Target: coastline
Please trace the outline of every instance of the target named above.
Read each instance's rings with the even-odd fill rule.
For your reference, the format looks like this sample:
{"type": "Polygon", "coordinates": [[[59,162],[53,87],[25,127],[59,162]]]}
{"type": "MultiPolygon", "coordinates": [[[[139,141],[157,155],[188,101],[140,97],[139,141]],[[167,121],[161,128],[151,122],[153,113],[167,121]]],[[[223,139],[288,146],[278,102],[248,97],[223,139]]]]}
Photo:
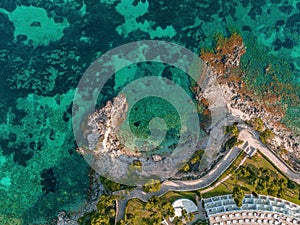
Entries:
{"type": "MultiPolygon", "coordinates": [[[[276,151],[283,145],[290,154],[295,154],[296,158],[300,156],[298,149],[299,144],[289,128],[280,122],[283,116],[280,112],[271,112],[253,96],[245,90],[244,84],[239,76],[230,77],[231,70],[239,66],[240,58],[244,52],[244,46],[242,43],[232,55],[228,56],[227,60],[224,64],[228,63],[224,68],[229,77],[224,79],[221,73],[207,62],[205,69],[200,79],[204,79],[204,84],[196,93],[196,98],[199,102],[203,98],[207,99],[209,103],[209,110],[214,119],[208,129],[210,135],[208,139],[206,148],[212,151],[206,151],[204,158],[206,164],[203,166],[209,169],[206,174],[199,179],[188,181],[183,180],[163,181],[160,191],[151,193],[145,194],[141,188],[139,187],[131,191],[129,195],[124,191],[116,192],[112,194],[124,195],[125,199],[116,201],[117,206],[124,206],[130,198],[138,198],[146,202],[152,196],[156,195],[160,196],[169,191],[174,190],[187,191],[194,190],[211,185],[213,181],[205,185],[203,181],[206,176],[211,178],[211,175],[217,171],[219,175],[213,177],[217,179],[225,170],[220,170],[219,165],[230,156],[231,150],[223,154],[223,158],[217,162],[218,166],[214,163],[217,156],[219,156],[221,146],[223,145],[225,140],[224,127],[237,122],[239,126],[240,130],[239,138],[244,141],[250,141],[253,146],[259,147],[259,150],[264,150],[263,154],[269,158],[281,170],[287,175],[292,173],[297,174],[297,171],[288,165],[285,161],[291,162],[292,158],[286,158],[276,155],[276,151]],[[247,123],[254,118],[260,118],[264,123],[264,129],[271,129],[274,133],[275,138],[265,145],[261,142],[259,133],[254,130],[247,123]],[[282,169],[281,165],[285,165],[287,169],[282,169]],[[271,154],[267,153],[269,149],[271,154]],[[273,156],[275,156],[275,163],[273,156]]],[[[117,213],[116,218],[120,219],[124,212],[117,207],[117,213]]],[[[289,177],[299,184],[299,177],[294,175],[289,177]]],[[[77,223],[57,223],[61,225],[64,224],[79,224],[77,223]]],[[[297,161],[293,161],[292,165],[297,165],[297,161]]],[[[236,156],[239,151],[232,155],[236,156]]],[[[207,178],[206,181],[211,180],[207,178]]]]}

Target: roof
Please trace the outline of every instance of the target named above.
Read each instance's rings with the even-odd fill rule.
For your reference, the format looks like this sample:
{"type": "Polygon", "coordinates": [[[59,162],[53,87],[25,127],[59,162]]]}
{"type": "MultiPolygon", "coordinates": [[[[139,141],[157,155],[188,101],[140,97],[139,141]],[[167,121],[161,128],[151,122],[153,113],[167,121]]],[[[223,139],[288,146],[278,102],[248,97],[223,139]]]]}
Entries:
{"type": "Polygon", "coordinates": [[[209,217],[210,224],[213,225],[229,225],[233,224],[237,225],[240,224],[245,225],[243,224],[259,225],[266,224],[266,225],[270,224],[281,225],[285,224],[286,225],[293,225],[300,224],[300,219],[299,219],[284,215],[273,212],[255,211],[241,210],[243,211],[233,212],[227,212],[220,214],[216,214],[209,217]]]}
{"type": "Polygon", "coordinates": [[[191,213],[199,211],[198,210],[198,208],[196,204],[192,201],[188,199],[178,199],[172,203],[172,205],[175,211],[175,218],[176,216],[181,217],[182,215],[182,211],[183,209],[186,210],[187,213],[191,213]]]}
{"type": "Polygon", "coordinates": [[[234,200],[231,195],[226,195],[214,197],[206,199],[203,199],[205,209],[208,216],[210,216],[227,212],[244,210],[261,211],[272,212],[281,214],[295,218],[300,218],[300,206],[285,200],[270,196],[260,195],[256,197],[250,194],[246,194],[243,200],[243,206],[239,208],[236,205],[234,200]]]}

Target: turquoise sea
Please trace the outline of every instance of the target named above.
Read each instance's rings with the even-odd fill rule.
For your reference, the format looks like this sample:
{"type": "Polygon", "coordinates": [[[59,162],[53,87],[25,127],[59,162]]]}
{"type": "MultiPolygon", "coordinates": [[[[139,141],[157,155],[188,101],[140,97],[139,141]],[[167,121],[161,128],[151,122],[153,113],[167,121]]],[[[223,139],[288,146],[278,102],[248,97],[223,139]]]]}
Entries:
{"type": "MultiPolygon", "coordinates": [[[[265,90],[277,82],[283,85],[280,91],[274,87],[273,92],[283,96],[278,104],[286,104],[288,109],[284,121],[298,132],[300,128],[300,104],[295,99],[300,98],[300,0],[243,0],[239,1],[215,0],[1,0],[0,5],[0,224],[43,224],[52,220],[59,210],[75,210],[82,205],[87,198],[89,189],[89,166],[76,151],[76,144],[72,129],[72,103],[76,87],[84,72],[92,62],[107,51],[123,44],[140,40],[162,40],[172,42],[185,47],[198,54],[201,48],[213,48],[217,32],[227,37],[232,31],[240,33],[247,47],[247,52],[242,58],[242,66],[246,71],[245,80],[258,95],[263,95],[265,90]],[[264,76],[264,70],[270,63],[275,70],[271,77],[264,76]]],[[[104,88],[101,104],[117,94],[124,85],[142,71],[147,74],[147,64],[136,69],[128,68],[113,77],[104,88]],[[125,82],[124,73],[129,77],[125,82]]],[[[156,67],[157,73],[165,73],[167,77],[176,80],[177,72],[162,65],[156,67]]],[[[179,83],[187,85],[186,80],[182,79],[179,83]]]]}

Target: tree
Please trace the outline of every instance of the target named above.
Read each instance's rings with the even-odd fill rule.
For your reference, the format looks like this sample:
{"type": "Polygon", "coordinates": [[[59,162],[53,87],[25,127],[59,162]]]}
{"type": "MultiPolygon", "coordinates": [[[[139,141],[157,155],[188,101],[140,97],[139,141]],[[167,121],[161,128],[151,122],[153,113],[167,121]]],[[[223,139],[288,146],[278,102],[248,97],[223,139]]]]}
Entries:
{"type": "Polygon", "coordinates": [[[193,221],[195,216],[194,215],[193,213],[189,213],[189,221],[193,221]]]}
{"type": "Polygon", "coordinates": [[[232,197],[233,198],[235,202],[238,207],[242,207],[242,203],[244,198],[245,193],[244,192],[240,187],[234,187],[232,197]]]}
{"type": "Polygon", "coordinates": [[[204,153],[204,150],[202,149],[198,150],[193,154],[191,161],[190,159],[190,164],[193,165],[200,161],[204,153]]]}
{"type": "Polygon", "coordinates": [[[238,141],[237,136],[234,136],[228,140],[225,144],[225,149],[226,151],[231,149],[235,146],[237,145],[238,141]]]}
{"type": "Polygon", "coordinates": [[[171,203],[169,202],[164,202],[163,204],[162,202],[161,208],[161,212],[163,217],[173,217],[175,214],[174,209],[171,203]]]}
{"type": "Polygon", "coordinates": [[[127,223],[125,220],[121,219],[121,220],[117,222],[117,225],[126,225],[127,223]]]}
{"type": "Polygon", "coordinates": [[[156,180],[152,179],[150,180],[144,185],[143,186],[143,191],[148,193],[151,192],[155,192],[160,190],[161,184],[159,180],[156,180]]]}
{"type": "Polygon", "coordinates": [[[288,180],[287,187],[290,189],[295,189],[296,187],[295,183],[290,180],[288,180]]]}
{"type": "Polygon", "coordinates": [[[138,160],[133,160],[133,162],[129,165],[128,170],[130,174],[133,174],[137,172],[141,172],[142,170],[142,162],[138,160]]]}
{"type": "Polygon", "coordinates": [[[187,221],[188,221],[189,218],[188,217],[187,211],[184,209],[182,211],[182,216],[186,222],[187,221]]]}
{"type": "Polygon", "coordinates": [[[251,119],[250,123],[252,127],[256,130],[260,132],[262,132],[264,128],[264,123],[261,118],[255,118],[251,119]]]}
{"type": "Polygon", "coordinates": [[[269,141],[274,137],[274,134],[271,130],[267,129],[265,130],[260,134],[260,138],[262,142],[263,143],[265,144],[269,141]]]}
{"type": "Polygon", "coordinates": [[[190,167],[188,163],[187,163],[183,166],[182,171],[187,172],[190,170],[190,167]]]}
{"type": "Polygon", "coordinates": [[[121,184],[115,182],[110,180],[107,178],[100,176],[100,180],[101,182],[107,190],[114,192],[120,190],[121,188],[121,184]]]}
{"type": "Polygon", "coordinates": [[[227,134],[229,134],[233,136],[238,136],[239,132],[238,127],[237,129],[237,124],[233,124],[232,126],[226,126],[225,129],[224,133],[227,134]]]}
{"type": "Polygon", "coordinates": [[[244,166],[242,166],[238,169],[237,174],[239,176],[245,178],[249,177],[251,174],[248,169],[249,168],[245,168],[244,166]]]}
{"type": "Polygon", "coordinates": [[[182,220],[178,217],[175,217],[173,221],[174,225],[183,225],[183,224],[182,220]]]}

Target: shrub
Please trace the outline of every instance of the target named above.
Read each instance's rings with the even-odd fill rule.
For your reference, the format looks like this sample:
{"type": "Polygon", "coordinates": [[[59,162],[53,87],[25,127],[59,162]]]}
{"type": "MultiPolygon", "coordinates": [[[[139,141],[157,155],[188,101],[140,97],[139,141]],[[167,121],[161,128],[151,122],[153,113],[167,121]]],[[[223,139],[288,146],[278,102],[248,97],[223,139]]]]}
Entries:
{"type": "Polygon", "coordinates": [[[260,132],[262,132],[264,128],[264,123],[261,118],[252,118],[250,121],[251,126],[256,130],[260,132]]]}
{"type": "Polygon", "coordinates": [[[295,189],[296,187],[295,183],[290,180],[288,180],[287,185],[288,188],[291,189],[295,189]]]}
{"type": "Polygon", "coordinates": [[[267,129],[265,130],[260,134],[260,138],[262,142],[262,143],[266,144],[268,141],[274,137],[274,134],[271,130],[267,129]]]}
{"type": "Polygon", "coordinates": [[[144,186],[143,184],[143,191],[148,193],[151,192],[155,192],[160,190],[161,184],[159,180],[150,179],[152,180],[148,181],[144,186]]]}
{"type": "Polygon", "coordinates": [[[239,132],[238,128],[237,127],[235,123],[234,125],[230,126],[226,126],[225,129],[224,133],[227,134],[229,134],[233,136],[238,136],[239,132]]]}
{"type": "Polygon", "coordinates": [[[101,182],[107,190],[114,192],[120,190],[121,190],[121,184],[115,182],[110,180],[107,178],[100,176],[100,180],[101,182]]]}
{"type": "Polygon", "coordinates": [[[182,171],[187,172],[190,170],[190,167],[188,163],[184,165],[182,169],[182,171]]]}
{"type": "Polygon", "coordinates": [[[232,196],[235,202],[238,207],[242,207],[242,203],[244,198],[245,193],[244,192],[240,187],[234,187],[233,191],[233,195],[232,196]]]}
{"type": "Polygon", "coordinates": [[[236,136],[234,136],[228,140],[225,144],[225,150],[229,150],[233,148],[233,147],[237,145],[238,140],[236,136]]]}

